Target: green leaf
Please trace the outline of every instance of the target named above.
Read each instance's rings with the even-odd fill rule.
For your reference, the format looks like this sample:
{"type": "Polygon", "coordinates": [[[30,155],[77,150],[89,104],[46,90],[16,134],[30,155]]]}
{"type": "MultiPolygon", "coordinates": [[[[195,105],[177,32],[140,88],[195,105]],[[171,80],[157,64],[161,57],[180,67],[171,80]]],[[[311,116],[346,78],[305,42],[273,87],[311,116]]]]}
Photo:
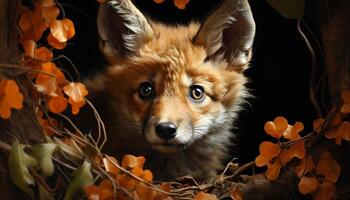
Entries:
{"type": "Polygon", "coordinates": [[[52,159],[52,154],[54,151],[57,145],[50,143],[41,143],[43,144],[38,144],[33,146],[31,149],[31,155],[36,158],[39,163],[40,168],[42,173],[45,177],[47,177],[51,176],[54,172],[54,165],[52,159]]]}
{"type": "Polygon", "coordinates": [[[305,4],[305,0],[267,0],[268,3],[278,12],[283,16],[287,18],[294,19],[300,19],[303,17],[304,13],[305,4]]]}
{"type": "Polygon", "coordinates": [[[85,186],[88,185],[92,185],[93,183],[93,177],[91,173],[91,163],[86,161],[84,161],[83,165],[78,168],[74,173],[74,178],[68,186],[64,198],[64,200],[70,200],[77,195],[75,194],[82,192],[85,186]]]}
{"type": "Polygon", "coordinates": [[[9,156],[9,165],[10,175],[13,182],[13,183],[27,194],[33,199],[34,198],[34,194],[33,190],[27,185],[34,185],[35,181],[34,177],[30,174],[29,169],[34,167],[38,164],[36,160],[35,159],[24,152],[25,145],[21,144],[15,141],[12,145],[12,149],[9,156]]]}

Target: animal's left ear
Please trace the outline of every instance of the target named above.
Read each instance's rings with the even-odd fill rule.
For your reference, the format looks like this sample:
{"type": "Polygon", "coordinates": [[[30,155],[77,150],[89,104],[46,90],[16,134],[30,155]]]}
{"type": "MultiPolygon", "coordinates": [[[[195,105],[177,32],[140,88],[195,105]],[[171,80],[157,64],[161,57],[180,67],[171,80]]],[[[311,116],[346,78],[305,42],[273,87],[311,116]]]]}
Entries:
{"type": "Polygon", "coordinates": [[[136,55],[141,46],[155,37],[153,29],[147,19],[136,7],[131,0],[108,0],[104,3],[100,4],[97,22],[99,35],[101,39],[100,42],[100,47],[106,58],[110,63],[115,63],[126,58],[131,55],[136,55]]]}
{"type": "Polygon", "coordinates": [[[230,67],[236,67],[237,70],[243,70],[248,64],[251,58],[251,51],[255,33],[255,24],[250,7],[247,0],[224,0],[220,5],[204,22],[195,37],[193,41],[195,45],[203,46],[206,49],[208,58],[214,58],[218,56],[224,56],[224,57],[230,65],[230,67]]]}

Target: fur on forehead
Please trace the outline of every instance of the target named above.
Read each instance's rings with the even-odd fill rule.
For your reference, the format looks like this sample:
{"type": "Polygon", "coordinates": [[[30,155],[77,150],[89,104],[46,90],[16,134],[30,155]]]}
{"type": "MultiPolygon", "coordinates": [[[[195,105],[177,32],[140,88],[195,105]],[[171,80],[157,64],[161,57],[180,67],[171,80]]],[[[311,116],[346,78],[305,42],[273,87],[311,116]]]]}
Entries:
{"type": "Polygon", "coordinates": [[[131,55],[125,59],[118,59],[111,63],[115,66],[130,67],[130,65],[142,65],[142,63],[152,63],[164,66],[169,71],[173,67],[179,67],[183,69],[202,65],[206,62],[225,70],[235,70],[241,73],[240,69],[230,65],[224,57],[224,55],[208,58],[207,51],[203,46],[199,46],[193,43],[193,40],[201,26],[201,24],[197,22],[192,22],[187,25],[168,25],[160,23],[151,22],[156,37],[144,43],[137,51],[134,55],[131,55]]]}
{"type": "Polygon", "coordinates": [[[152,39],[143,44],[137,51],[135,55],[125,59],[126,65],[131,63],[134,64],[145,62],[153,62],[162,63],[170,67],[172,67],[168,65],[175,65],[180,67],[184,67],[184,65],[199,65],[204,62],[206,56],[206,52],[204,48],[199,46],[194,45],[192,41],[194,37],[200,28],[200,24],[193,22],[186,26],[180,25],[171,26],[158,23],[151,23],[156,36],[152,39]]]}

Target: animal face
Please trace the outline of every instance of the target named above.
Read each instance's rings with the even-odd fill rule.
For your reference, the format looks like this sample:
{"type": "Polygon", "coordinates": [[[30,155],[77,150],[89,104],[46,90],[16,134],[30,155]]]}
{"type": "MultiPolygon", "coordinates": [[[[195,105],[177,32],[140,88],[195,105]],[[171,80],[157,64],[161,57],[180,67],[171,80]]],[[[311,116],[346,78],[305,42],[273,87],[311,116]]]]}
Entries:
{"type": "MultiPolygon", "coordinates": [[[[163,153],[175,152],[188,147],[210,134],[214,134],[221,127],[231,123],[235,106],[245,95],[244,84],[246,80],[242,73],[247,66],[250,59],[251,49],[255,28],[247,1],[227,0],[202,24],[192,23],[186,26],[168,26],[147,20],[135,6],[128,0],[112,0],[101,6],[99,12],[99,30],[102,41],[101,48],[110,66],[104,77],[107,90],[112,102],[113,116],[111,120],[119,121],[112,124],[126,135],[117,134],[119,138],[140,138],[147,143],[150,147],[163,153]]],[[[108,137],[113,137],[112,132],[108,137]]]]}

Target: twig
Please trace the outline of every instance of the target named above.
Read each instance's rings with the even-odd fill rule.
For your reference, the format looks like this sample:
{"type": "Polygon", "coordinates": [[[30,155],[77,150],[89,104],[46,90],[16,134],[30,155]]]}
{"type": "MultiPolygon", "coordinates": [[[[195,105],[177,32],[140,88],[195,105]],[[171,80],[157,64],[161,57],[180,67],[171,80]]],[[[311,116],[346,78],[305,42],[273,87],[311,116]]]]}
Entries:
{"type": "Polygon", "coordinates": [[[313,86],[315,82],[316,64],[316,55],[314,50],[307,38],[306,36],[301,29],[300,22],[300,20],[298,20],[297,23],[297,30],[300,35],[304,41],[311,55],[312,66],[311,70],[310,81],[309,85],[310,95],[309,93],[310,100],[319,118],[323,117],[322,116],[322,112],[320,107],[316,99],[316,95],[313,86]]]}
{"type": "Polygon", "coordinates": [[[24,71],[25,72],[31,72],[40,73],[53,77],[51,78],[56,78],[56,76],[54,74],[41,70],[29,68],[21,65],[9,64],[0,63],[0,67],[15,69],[20,69],[24,71]]]}
{"type": "MultiPolygon", "coordinates": [[[[80,74],[76,66],[71,59],[70,60],[67,56],[63,55],[60,55],[55,58],[51,60],[55,61],[61,59],[63,59],[67,61],[71,66],[73,68],[74,72],[75,73],[77,77],[76,80],[80,82],[81,78],[80,79],[80,74]]],[[[67,74],[70,76],[72,83],[74,80],[71,75],[67,72],[67,74]]]]}
{"type": "Polygon", "coordinates": [[[71,119],[66,116],[62,114],[58,113],[57,115],[58,115],[66,120],[75,130],[79,135],[84,136],[84,135],[77,126],[73,123],[71,119]]]}
{"type": "Polygon", "coordinates": [[[43,178],[34,170],[29,168],[30,172],[34,177],[48,192],[53,192],[56,190],[52,188],[50,186],[46,184],[45,180],[43,180],[43,178]]]}
{"type": "Polygon", "coordinates": [[[64,7],[67,7],[72,9],[76,11],[81,14],[90,20],[91,22],[96,23],[96,19],[95,19],[87,14],[87,13],[80,9],[79,9],[76,7],[69,4],[62,3],[60,4],[64,7]]]}
{"type": "Polygon", "coordinates": [[[12,146],[2,141],[0,141],[0,148],[6,151],[11,151],[12,150],[12,146]]]}
{"type": "Polygon", "coordinates": [[[205,184],[196,186],[190,186],[174,190],[173,191],[173,192],[177,192],[178,193],[183,192],[189,190],[198,190],[202,191],[210,188],[214,186],[214,183],[207,183],[209,184],[205,184]]]}
{"type": "Polygon", "coordinates": [[[250,161],[252,162],[249,162],[243,165],[236,170],[232,175],[227,176],[222,180],[224,181],[228,179],[232,179],[232,180],[236,178],[240,175],[245,171],[248,169],[253,168],[255,165],[255,161],[250,161]]]}
{"type": "Polygon", "coordinates": [[[101,118],[98,112],[94,106],[89,100],[85,99],[86,101],[89,105],[93,111],[96,119],[98,123],[99,131],[101,128],[102,130],[102,135],[101,134],[100,130],[98,133],[98,136],[97,143],[99,143],[101,136],[102,136],[103,136],[103,139],[99,148],[101,150],[104,145],[107,141],[107,136],[106,129],[104,123],[101,118]]]}
{"type": "Polygon", "coordinates": [[[73,171],[77,169],[77,168],[70,165],[64,162],[63,162],[57,158],[53,157],[52,158],[53,160],[63,166],[71,170],[73,170],[73,171]]]}
{"type": "Polygon", "coordinates": [[[227,171],[231,165],[232,163],[233,165],[233,161],[237,159],[235,158],[233,158],[226,166],[222,173],[218,176],[220,176],[224,175],[227,171]]]}
{"type": "Polygon", "coordinates": [[[282,144],[282,149],[286,148],[290,146],[300,142],[303,141],[307,140],[308,139],[314,135],[316,133],[313,131],[308,134],[304,136],[299,139],[291,141],[285,142],[287,143],[282,144]]]}
{"type": "Polygon", "coordinates": [[[60,2],[56,1],[55,2],[59,7],[62,12],[62,17],[63,19],[66,18],[65,10],[64,9],[60,2]]]}

